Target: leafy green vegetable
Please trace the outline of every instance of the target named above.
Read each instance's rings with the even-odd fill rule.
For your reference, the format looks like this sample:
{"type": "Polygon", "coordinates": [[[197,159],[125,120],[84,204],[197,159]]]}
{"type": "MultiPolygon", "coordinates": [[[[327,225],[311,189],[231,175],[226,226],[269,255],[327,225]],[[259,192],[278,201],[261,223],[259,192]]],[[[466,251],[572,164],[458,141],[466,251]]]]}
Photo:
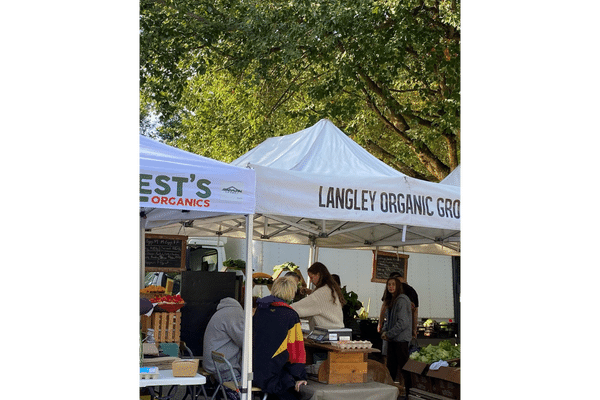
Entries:
{"type": "Polygon", "coordinates": [[[417,352],[412,353],[410,356],[411,359],[428,364],[442,360],[449,360],[451,359],[460,358],[460,345],[453,345],[448,339],[440,342],[437,346],[431,345],[422,348],[417,352]]]}

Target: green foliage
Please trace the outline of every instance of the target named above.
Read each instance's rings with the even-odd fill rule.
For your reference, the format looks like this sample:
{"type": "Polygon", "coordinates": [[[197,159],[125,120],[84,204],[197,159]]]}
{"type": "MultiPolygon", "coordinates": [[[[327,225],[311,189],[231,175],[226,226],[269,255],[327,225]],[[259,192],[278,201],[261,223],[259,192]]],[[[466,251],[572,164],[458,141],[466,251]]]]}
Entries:
{"type": "Polygon", "coordinates": [[[257,285],[269,285],[274,283],[272,282],[274,282],[272,278],[253,278],[253,283],[257,285]]]}
{"type": "Polygon", "coordinates": [[[343,309],[345,320],[354,318],[357,316],[357,312],[363,307],[362,303],[358,299],[358,295],[352,291],[348,292],[345,285],[341,289],[343,295],[346,302],[343,309]]]}
{"type": "Polygon", "coordinates": [[[312,2],[299,0],[278,1],[182,0],[141,0],[140,7],[140,87],[146,109],[159,115],[161,125],[157,131],[166,140],[184,149],[229,162],[269,137],[292,133],[316,123],[320,118],[328,118],[360,144],[392,166],[409,175],[432,180],[440,180],[459,162],[460,96],[460,3],[452,0],[369,0],[312,2]]]}
{"type": "Polygon", "coordinates": [[[225,261],[224,260],[223,265],[226,267],[233,269],[239,269],[243,270],[246,266],[246,262],[244,260],[238,259],[229,259],[225,261]]]}

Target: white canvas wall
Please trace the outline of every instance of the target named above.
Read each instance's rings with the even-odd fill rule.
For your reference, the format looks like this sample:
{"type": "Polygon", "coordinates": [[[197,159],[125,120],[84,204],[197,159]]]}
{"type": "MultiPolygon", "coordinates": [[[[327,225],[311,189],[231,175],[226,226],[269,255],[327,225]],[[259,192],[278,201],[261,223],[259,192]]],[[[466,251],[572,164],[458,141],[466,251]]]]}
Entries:
{"type": "MultiPolygon", "coordinates": [[[[428,317],[440,320],[454,319],[452,287],[452,259],[448,256],[409,253],[408,270],[408,282],[418,293],[420,302],[419,317],[428,317]]],[[[347,290],[356,292],[366,308],[370,297],[370,317],[377,317],[381,306],[381,299],[385,284],[371,282],[372,270],[372,251],[360,250],[346,250],[319,248],[319,261],[326,265],[331,273],[341,275],[342,286],[347,285],[347,290]]],[[[272,274],[274,266],[290,261],[300,266],[303,276],[307,278],[309,247],[305,245],[284,244],[280,243],[254,241],[254,263],[255,271],[272,274]]],[[[242,240],[230,238],[226,246],[227,257],[245,259],[245,252],[242,240]]]]}

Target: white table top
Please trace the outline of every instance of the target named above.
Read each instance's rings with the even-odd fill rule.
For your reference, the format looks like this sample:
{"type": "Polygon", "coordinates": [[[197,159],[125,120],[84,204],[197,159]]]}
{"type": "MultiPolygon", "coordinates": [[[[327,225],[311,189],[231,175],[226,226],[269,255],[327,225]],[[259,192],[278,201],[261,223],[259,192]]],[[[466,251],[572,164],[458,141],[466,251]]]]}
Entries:
{"type": "Polygon", "coordinates": [[[183,385],[202,385],[206,383],[206,377],[202,375],[197,373],[194,377],[173,377],[172,370],[159,370],[159,378],[153,379],[140,379],[140,387],[155,386],[183,385]]]}

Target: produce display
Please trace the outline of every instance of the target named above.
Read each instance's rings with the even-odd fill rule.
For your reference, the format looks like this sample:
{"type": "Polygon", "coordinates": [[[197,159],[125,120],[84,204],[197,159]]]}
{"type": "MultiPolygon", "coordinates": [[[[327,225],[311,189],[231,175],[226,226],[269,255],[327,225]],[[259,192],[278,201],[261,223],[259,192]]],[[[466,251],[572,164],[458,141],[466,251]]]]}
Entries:
{"type": "Polygon", "coordinates": [[[461,358],[460,357],[460,345],[454,345],[448,339],[440,342],[437,346],[431,345],[422,348],[417,352],[413,352],[410,356],[411,359],[428,364],[442,360],[443,361],[461,358]]]}
{"type": "Polygon", "coordinates": [[[182,304],[186,303],[184,301],[179,294],[177,295],[170,295],[156,296],[149,300],[154,304],[154,303],[163,304],[182,304]]]}
{"type": "Polygon", "coordinates": [[[158,295],[150,299],[151,302],[156,305],[155,311],[162,312],[160,311],[170,312],[174,312],[180,309],[186,304],[179,294],[177,295],[158,295]]]}
{"type": "Polygon", "coordinates": [[[166,289],[165,288],[165,287],[154,285],[150,285],[140,290],[140,293],[164,293],[166,289]]]}
{"type": "Polygon", "coordinates": [[[435,323],[435,321],[431,319],[427,319],[423,324],[423,326],[427,328],[428,327],[433,327],[435,323]]]}
{"type": "Polygon", "coordinates": [[[259,285],[266,285],[273,284],[273,279],[269,277],[270,278],[253,278],[253,283],[259,285]]]}

